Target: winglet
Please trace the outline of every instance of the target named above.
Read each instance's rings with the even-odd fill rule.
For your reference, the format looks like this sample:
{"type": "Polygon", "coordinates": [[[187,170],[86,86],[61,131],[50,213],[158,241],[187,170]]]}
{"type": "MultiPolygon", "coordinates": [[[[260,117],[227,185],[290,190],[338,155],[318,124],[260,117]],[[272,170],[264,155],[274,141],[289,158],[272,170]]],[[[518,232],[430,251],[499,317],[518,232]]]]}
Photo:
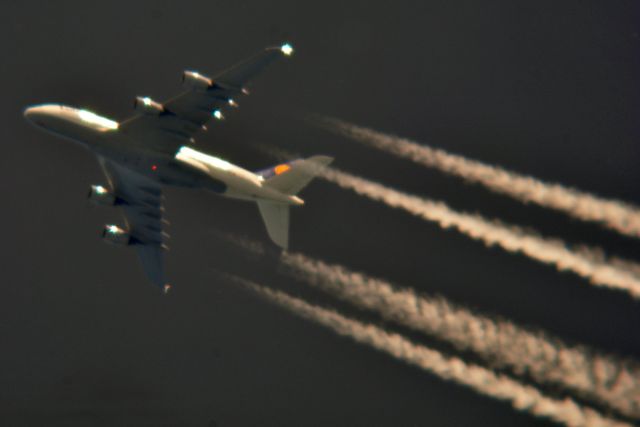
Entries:
{"type": "Polygon", "coordinates": [[[163,293],[164,295],[168,294],[172,287],[171,285],[167,283],[167,284],[164,285],[163,289],[163,293]]]}
{"type": "Polygon", "coordinates": [[[289,43],[284,43],[280,48],[281,52],[286,56],[290,56],[293,54],[294,50],[291,44],[289,43]]]}

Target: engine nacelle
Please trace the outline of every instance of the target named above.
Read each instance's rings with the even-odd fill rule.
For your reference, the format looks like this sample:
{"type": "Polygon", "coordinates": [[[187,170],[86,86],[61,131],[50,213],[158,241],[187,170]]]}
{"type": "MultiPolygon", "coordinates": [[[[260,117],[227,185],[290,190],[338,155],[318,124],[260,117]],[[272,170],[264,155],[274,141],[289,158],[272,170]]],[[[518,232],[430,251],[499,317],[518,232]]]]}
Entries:
{"type": "Polygon", "coordinates": [[[204,91],[213,86],[213,82],[212,79],[193,71],[183,71],[183,85],[191,89],[196,90],[204,91]]]}
{"type": "Polygon", "coordinates": [[[131,244],[131,236],[129,232],[115,225],[109,225],[109,224],[104,227],[102,235],[103,239],[107,242],[112,244],[125,246],[131,244]]]}
{"type": "Polygon", "coordinates": [[[117,199],[115,195],[111,191],[105,187],[101,185],[91,185],[88,195],[88,199],[93,203],[97,205],[106,206],[112,206],[116,204],[117,199]]]}
{"type": "Polygon", "coordinates": [[[153,115],[158,115],[164,111],[163,105],[159,103],[154,101],[148,97],[136,97],[134,101],[134,109],[144,114],[153,115]]]}

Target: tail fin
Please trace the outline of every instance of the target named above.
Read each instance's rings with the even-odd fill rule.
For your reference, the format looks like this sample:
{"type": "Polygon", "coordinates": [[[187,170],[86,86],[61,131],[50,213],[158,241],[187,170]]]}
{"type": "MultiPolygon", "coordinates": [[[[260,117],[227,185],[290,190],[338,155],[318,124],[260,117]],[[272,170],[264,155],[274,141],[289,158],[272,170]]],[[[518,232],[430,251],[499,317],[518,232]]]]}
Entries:
{"type": "MultiPolygon", "coordinates": [[[[333,158],[326,156],[319,155],[304,159],[299,159],[256,172],[265,179],[265,184],[281,193],[288,195],[295,195],[308,185],[313,178],[326,166],[332,162],[333,158]]],[[[264,221],[270,238],[279,246],[288,249],[289,219],[289,205],[280,203],[261,200],[257,202],[259,210],[264,221]]]]}
{"type": "Polygon", "coordinates": [[[289,195],[294,195],[301,191],[322,169],[333,161],[332,157],[320,155],[316,155],[305,159],[299,159],[286,163],[280,164],[262,171],[256,173],[266,179],[266,184],[282,193],[289,195]]]}

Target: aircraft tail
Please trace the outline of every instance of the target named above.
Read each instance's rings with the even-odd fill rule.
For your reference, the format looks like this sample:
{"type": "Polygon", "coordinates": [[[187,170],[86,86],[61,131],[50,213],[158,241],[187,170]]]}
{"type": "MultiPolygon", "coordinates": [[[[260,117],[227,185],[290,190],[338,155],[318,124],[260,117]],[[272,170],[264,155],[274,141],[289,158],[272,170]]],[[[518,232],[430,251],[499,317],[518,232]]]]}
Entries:
{"type": "Polygon", "coordinates": [[[270,168],[256,172],[266,180],[265,184],[286,195],[295,195],[308,185],[309,183],[322,169],[333,161],[332,157],[321,155],[317,155],[304,159],[298,159],[285,163],[279,164],[270,168]]]}
{"type": "MultiPolygon", "coordinates": [[[[308,185],[315,176],[326,166],[332,162],[333,158],[327,156],[318,155],[303,159],[299,159],[286,163],[280,164],[256,173],[263,177],[266,185],[286,195],[295,195],[308,185]]],[[[258,207],[270,237],[276,244],[284,249],[288,249],[289,219],[289,205],[270,201],[259,200],[258,207]]]]}

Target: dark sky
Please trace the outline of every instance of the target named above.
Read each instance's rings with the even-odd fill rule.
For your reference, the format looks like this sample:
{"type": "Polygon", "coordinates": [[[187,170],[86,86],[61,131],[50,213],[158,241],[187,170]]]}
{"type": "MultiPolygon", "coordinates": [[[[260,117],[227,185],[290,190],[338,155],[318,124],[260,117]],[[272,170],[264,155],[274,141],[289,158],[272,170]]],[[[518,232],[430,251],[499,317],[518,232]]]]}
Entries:
{"type": "MultiPolygon", "coordinates": [[[[56,102],[85,107],[120,121],[130,115],[133,96],[146,95],[162,100],[178,92],[183,68],[214,73],[268,45],[289,41],[297,48],[293,57],[270,68],[237,110],[198,139],[198,147],[253,170],[274,162],[253,147],[267,143],[305,154],[323,153],[335,156],[337,166],[409,192],[447,201],[452,207],[526,226],[570,242],[602,245],[612,254],[638,259],[639,242],[534,206],[528,206],[327,133],[299,120],[307,113],[328,114],[548,180],[639,204],[640,9],[635,1],[450,1],[380,2],[221,1],[179,2],[159,0],[132,2],[4,2],[0,10],[2,153],[0,160],[3,292],[0,301],[0,424],[15,426],[185,426],[304,425],[377,426],[546,425],[543,421],[418,370],[294,316],[242,290],[219,276],[215,270],[229,271],[343,311],[356,318],[377,320],[317,294],[274,271],[272,259],[252,259],[216,236],[217,229],[269,243],[255,206],[192,191],[168,188],[166,209],[172,224],[168,269],[176,292],[164,298],[144,278],[133,251],[106,246],[98,236],[104,222],[119,221],[120,211],[89,206],[85,196],[89,184],[105,182],[91,153],[36,130],[22,119],[22,109],[31,103],[56,102]]],[[[594,288],[578,277],[484,245],[319,181],[302,193],[308,205],[292,213],[291,249],[432,294],[440,294],[466,306],[621,355],[640,358],[640,305],[625,294],[594,288]]]]}

